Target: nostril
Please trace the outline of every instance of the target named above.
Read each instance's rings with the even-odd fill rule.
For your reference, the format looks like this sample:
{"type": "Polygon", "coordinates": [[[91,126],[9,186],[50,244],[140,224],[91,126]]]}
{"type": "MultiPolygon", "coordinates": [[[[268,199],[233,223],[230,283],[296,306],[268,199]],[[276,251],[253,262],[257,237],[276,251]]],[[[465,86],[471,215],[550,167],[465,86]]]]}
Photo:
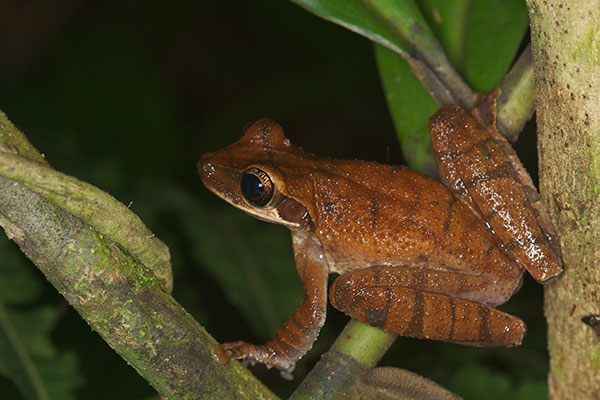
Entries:
{"type": "Polygon", "coordinates": [[[198,173],[202,176],[209,176],[214,173],[215,169],[213,164],[208,160],[202,158],[198,161],[197,165],[197,169],[198,173]]]}

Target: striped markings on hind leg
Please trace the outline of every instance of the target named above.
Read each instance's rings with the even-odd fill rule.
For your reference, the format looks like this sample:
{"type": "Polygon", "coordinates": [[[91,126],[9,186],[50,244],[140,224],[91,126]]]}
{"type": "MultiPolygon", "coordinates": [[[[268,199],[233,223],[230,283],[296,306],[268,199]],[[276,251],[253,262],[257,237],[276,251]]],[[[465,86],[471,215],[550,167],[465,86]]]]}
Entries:
{"type": "Polygon", "coordinates": [[[330,300],[333,306],[351,317],[389,332],[412,337],[467,344],[475,346],[515,346],[520,344],[525,332],[525,324],[518,318],[493,308],[475,302],[449,296],[405,287],[380,285],[357,288],[349,284],[345,276],[341,276],[335,281],[330,290],[330,300]]]}

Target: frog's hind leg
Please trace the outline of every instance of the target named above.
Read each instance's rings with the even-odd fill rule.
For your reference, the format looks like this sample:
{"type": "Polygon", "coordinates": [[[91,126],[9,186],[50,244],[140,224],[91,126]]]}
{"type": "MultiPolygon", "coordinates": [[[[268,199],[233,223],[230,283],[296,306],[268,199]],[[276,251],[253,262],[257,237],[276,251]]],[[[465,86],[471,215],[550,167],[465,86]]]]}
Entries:
{"type": "MultiPolygon", "coordinates": [[[[480,346],[503,346],[507,347],[520,345],[525,332],[525,324],[518,318],[485,305],[475,302],[411,287],[399,286],[397,281],[368,280],[363,277],[357,286],[353,272],[341,276],[334,282],[330,290],[330,301],[334,307],[352,317],[368,324],[399,335],[480,346]]],[[[365,273],[359,269],[356,274],[365,273]]],[[[388,267],[394,269],[399,267],[388,267]]]]}
{"type": "Polygon", "coordinates": [[[514,150],[507,141],[497,130],[495,125],[496,111],[495,101],[500,91],[495,90],[490,95],[487,102],[473,110],[471,115],[457,106],[446,106],[437,111],[430,119],[430,133],[432,146],[440,180],[459,199],[491,227],[506,253],[513,258],[539,282],[547,282],[562,272],[561,250],[551,221],[531,178],[519,160],[514,150]]]}

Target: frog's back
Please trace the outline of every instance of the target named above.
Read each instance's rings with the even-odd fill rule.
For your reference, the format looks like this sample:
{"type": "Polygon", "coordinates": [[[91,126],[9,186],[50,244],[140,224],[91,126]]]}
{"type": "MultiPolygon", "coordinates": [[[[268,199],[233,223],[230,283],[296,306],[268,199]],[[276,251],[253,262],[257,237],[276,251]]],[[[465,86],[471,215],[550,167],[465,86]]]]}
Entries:
{"type": "Polygon", "coordinates": [[[393,166],[361,161],[337,161],[322,162],[322,168],[312,174],[315,207],[313,219],[317,229],[316,233],[324,247],[335,254],[337,272],[344,272],[355,268],[381,264],[394,265],[409,264],[415,266],[425,265],[434,269],[470,272],[485,275],[492,271],[496,280],[506,277],[509,282],[522,273],[520,268],[501,251],[492,233],[481,220],[453,196],[451,192],[436,180],[399,166],[393,166]],[[360,253],[355,250],[355,243],[362,243],[360,253]]]}

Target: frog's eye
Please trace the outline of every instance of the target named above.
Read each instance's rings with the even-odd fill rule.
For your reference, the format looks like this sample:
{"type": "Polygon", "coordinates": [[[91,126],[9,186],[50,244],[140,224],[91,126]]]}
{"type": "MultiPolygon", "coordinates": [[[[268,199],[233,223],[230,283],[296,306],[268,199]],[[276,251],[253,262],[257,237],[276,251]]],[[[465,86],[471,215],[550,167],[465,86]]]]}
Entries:
{"type": "Polygon", "coordinates": [[[255,167],[250,167],[243,175],[241,181],[241,190],[244,198],[251,204],[258,207],[263,207],[268,204],[273,197],[274,193],[274,186],[268,174],[260,169],[255,167]]]}

